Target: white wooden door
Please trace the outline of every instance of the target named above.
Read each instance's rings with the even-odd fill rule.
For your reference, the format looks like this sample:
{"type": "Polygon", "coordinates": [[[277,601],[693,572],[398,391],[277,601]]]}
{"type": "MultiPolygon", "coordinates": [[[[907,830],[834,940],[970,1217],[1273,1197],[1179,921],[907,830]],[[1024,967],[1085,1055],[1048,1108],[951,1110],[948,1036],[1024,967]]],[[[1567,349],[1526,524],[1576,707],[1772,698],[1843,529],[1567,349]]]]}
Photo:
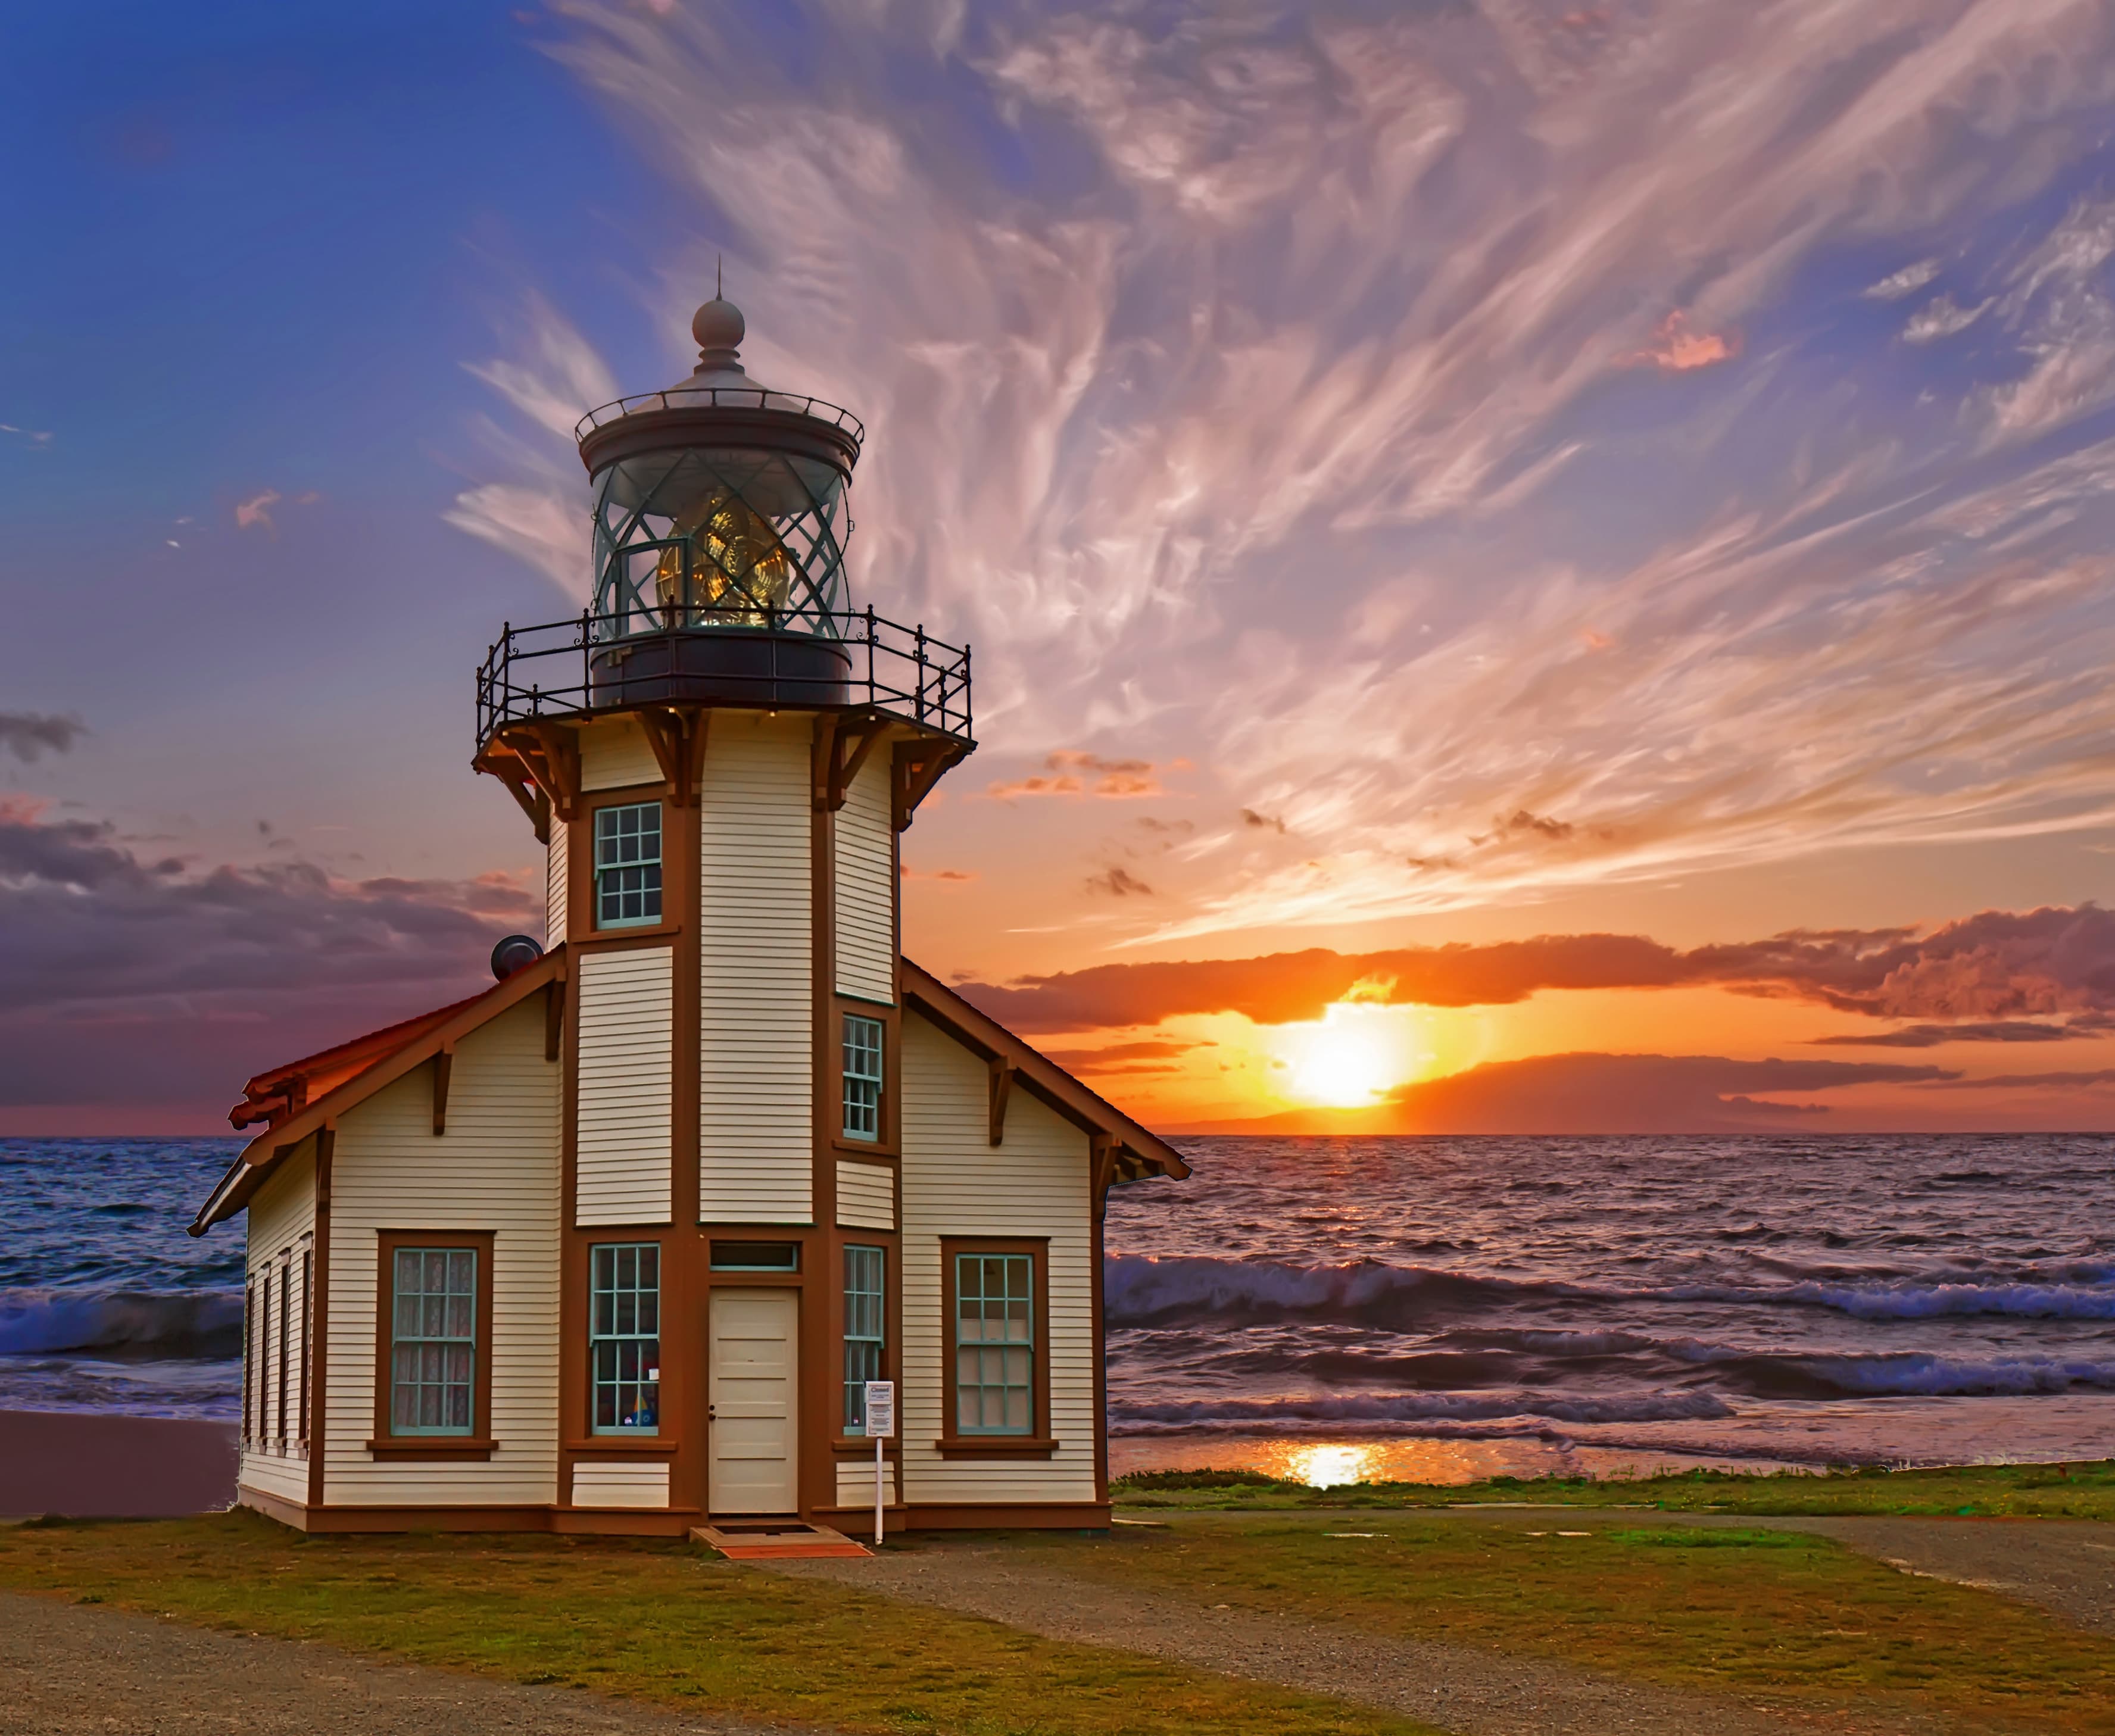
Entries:
{"type": "Polygon", "coordinates": [[[796,1510],[797,1292],[786,1289],[714,1289],[710,1301],[710,1506],[713,1514],[791,1514],[796,1510]]]}

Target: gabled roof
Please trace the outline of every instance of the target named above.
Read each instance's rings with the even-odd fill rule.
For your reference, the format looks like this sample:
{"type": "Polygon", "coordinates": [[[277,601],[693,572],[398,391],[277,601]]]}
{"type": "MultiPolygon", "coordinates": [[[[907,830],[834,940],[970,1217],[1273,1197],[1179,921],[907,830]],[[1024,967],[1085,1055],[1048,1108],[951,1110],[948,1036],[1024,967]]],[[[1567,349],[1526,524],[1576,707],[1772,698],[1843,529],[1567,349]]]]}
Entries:
{"type": "MultiPolygon", "coordinates": [[[[566,951],[562,945],[475,996],[378,1031],[254,1078],[245,1092],[259,1111],[248,1116],[251,1121],[273,1115],[270,1125],[244,1147],[188,1228],[194,1237],[243,1209],[271,1173],[300,1143],[346,1112],[544,987],[566,976],[566,951]],[[305,1103],[270,1111],[259,1097],[287,1098],[272,1085],[304,1074],[328,1082],[319,1095],[313,1088],[305,1103]]],[[[246,1125],[240,1106],[230,1116],[237,1127],[246,1125]]]]}
{"type": "Polygon", "coordinates": [[[363,1072],[378,1059],[420,1037],[456,1014],[486,997],[489,991],[384,1028],[255,1076],[243,1087],[245,1101],[229,1111],[229,1125],[239,1130],[263,1120],[276,1125],[342,1083],[363,1072]]]}
{"type": "Polygon", "coordinates": [[[906,957],[901,961],[904,998],[970,1049],[1012,1068],[1021,1085],[1075,1125],[1108,1141],[1114,1181],[1130,1181],[1155,1175],[1179,1179],[1190,1176],[1189,1166],[1177,1151],[906,957]]]}

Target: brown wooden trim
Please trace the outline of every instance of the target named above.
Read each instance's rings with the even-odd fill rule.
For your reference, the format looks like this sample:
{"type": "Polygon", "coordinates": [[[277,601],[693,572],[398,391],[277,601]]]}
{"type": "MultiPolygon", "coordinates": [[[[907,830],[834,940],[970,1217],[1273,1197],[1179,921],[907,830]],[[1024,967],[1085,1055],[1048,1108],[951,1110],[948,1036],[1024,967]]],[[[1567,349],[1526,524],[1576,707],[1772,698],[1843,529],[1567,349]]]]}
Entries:
{"type": "Polygon", "coordinates": [[[911,1503],[906,1510],[906,1523],[910,1529],[1015,1529],[1050,1528],[1105,1529],[1109,1523],[1109,1505],[1099,1502],[1050,1503],[938,1504],[911,1503]]]}
{"type": "Polygon", "coordinates": [[[432,1059],[432,1133],[436,1137],[445,1134],[447,1111],[454,1055],[454,1044],[444,1043],[432,1059]]]}
{"type": "MultiPolygon", "coordinates": [[[[667,921],[655,925],[588,931],[573,942],[574,949],[583,956],[594,952],[619,950],[671,939],[684,932],[681,923],[667,921]]],[[[664,862],[664,911],[668,907],[664,862]]],[[[664,818],[664,851],[668,832],[664,818]]]]}
{"type": "Polygon", "coordinates": [[[947,771],[966,755],[969,749],[961,744],[943,737],[924,737],[896,743],[892,758],[892,800],[893,827],[898,833],[908,828],[919,805],[947,771]]]}
{"type": "Polygon", "coordinates": [[[988,1134],[989,1145],[996,1149],[1003,1144],[1006,1116],[1016,1067],[1004,1057],[994,1056],[988,1059],[988,1134]]]}
{"type": "Polygon", "coordinates": [[[970,1437],[958,1438],[944,1437],[932,1443],[935,1450],[943,1459],[1052,1458],[1062,1444],[1048,1437],[970,1437]]]}
{"type": "MultiPolygon", "coordinates": [[[[832,1437],[829,1445],[833,1454],[865,1459],[870,1463],[874,1455],[874,1441],[870,1437],[840,1435],[832,1437]]],[[[892,1463],[901,1458],[902,1436],[900,1430],[898,1435],[885,1442],[884,1459],[892,1463]]],[[[888,1367],[884,1346],[884,1370],[888,1367]]],[[[886,1372],[879,1378],[889,1378],[886,1372]]]]}
{"type": "Polygon", "coordinates": [[[996,1456],[1003,1456],[1007,1441],[1017,1441],[1031,1454],[1039,1446],[1054,1450],[1056,1444],[1044,1434],[1050,1420],[1049,1367],[1051,1350],[1048,1299],[1049,1238],[1043,1237],[943,1236],[939,1239],[942,1265],[941,1370],[943,1405],[942,1441],[951,1445],[961,1439],[957,1422],[954,1327],[957,1308],[956,1255],[961,1254],[1030,1254],[1032,1257],[1034,1322],[1032,1411],[1030,1434],[1025,1437],[1002,1436],[966,1437],[980,1444],[997,1443],[996,1456]]]}
{"type": "Polygon", "coordinates": [[[237,1483],[236,1505],[249,1508],[292,1528],[307,1532],[312,1508],[248,1485],[237,1483]]]}
{"type": "Polygon", "coordinates": [[[484,1444],[486,1453],[466,1456],[489,1456],[490,1447],[493,1294],[495,1289],[494,1233],[489,1230],[383,1229],[376,1231],[378,1258],[376,1311],[375,1402],[372,1431],[374,1440],[402,1443],[405,1450],[396,1456],[420,1456],[421,1450],[441,1446],[441,1457],[464,1456],[444,1450],[458,1439],[469,1449],[484,1444]],[[393,1261],[397,1249],[403,1246],[473,1250],[478,1253],[477,1336],[474,1353],[473,1429],[485,1431],[466,1437],[438,1436],[394,1436],[390,1426],[393,1261]]]}
{"type": "Polygon", "coordinates": [[[544,1058],[547,1063],[555,1063],[559,1060],[562,1049],[566,983],[562,975],[548,985],[546,991],[544,1058]]]}
{"type": "Polygon", "coordinates": [[[671,810],[664,830],[663,910],[682,930],[671,944],[672,1038],[671,1047],[671,1230],[662,1241],[660,1429],[677,1450],[670,1454],[668,1501],[674,1506],[701,1509],[707,1498],[708,1445],[704,1249],[695,1230],[700,1204],[702,996],[701,973],[702,836],[704,820],[699,796],[700,765],[692,755],[706,735],[706,713],[697,712],[678,758],[677,776],[687,779],[687,802],[671,810]]]}
{"type": "Polygon", "coordinates": [[[672,1436],[601,1436],[567,1440],[562,1443],[565,1452],[590,1462],[601,1456],[638,1457],[671,1457],[677,1452],[680,1443],[672,1436]]]}
{"type": "Polygon", "coordinates": [[[497,777],[530,819],[538,842],[548,845],[553,809],[548,795],[536,782],[526,763],[504,741],[493,741],[473,761],[473,770],[497,777]]]}
{"type": "Polygon", "coordinates": [[[430,1437],[376,1438],[364,1442],[365,1447],[378,1459],[401,1460],[489,1460],[498,1443],[487,1437],[430,1437]]]}
{"type": "Polygon", "coordinates": [[[796,1499],[803,1514],[837,1499],[835,1458],[824,1444],[837,1435],[841,1423],[842,1284],[836,1236],[836,1136],[842,1126],[840,1033],[836,994],[836,873],[837,813],[828,799],[838,754],[838,717],[825,713],[814,719],[810,741],[811,1205],[815,1234],[803,1240],[801,1282],[805,1290],[796,1326],[798,1354],[796,1499]]]}
{"type": "Polygon", "coordinates": [[[1096,1500],[1105,1503],[1108,1500],[1107,1393],[1103,1285],[1104,1236],[1103,1229],[1105,1193],[1097,1193],[1091,1202],[1090,1287],[1090,1340],[1092,1350],[1092,1392],[1096,1500]]]}
{"type": "Polygon", "coordinates": [[[307,1431],[310,1444],[307,1493],[310,1505],[320,1505],[324,1499],[329,1439],[328,1421],[329,1289],[332,1188],[336,1125],[328,1123],[314,1134],[314,1294],[312,1304],[313,1323],[307,1347],[313,1372],[310,1384],[307,1431]]]}
{"type": "MultiPolygon", "coordinates": [[[[588,1234],[577,1226],[577,1136],[580,996],[568,995],[564,1011],[561,1083],[561,1220],[557,1426],[561,1441],[589,1435],[587,1327],[588,1234]]],[[[571,1502],[571,1459],[562,1450],[557,1470],[557,1504],[562,1509],[571,1502]]],[[[577,850],[570,860],[577,867],[577,850]]],[[[569,914],[569,929],[576,927],[569,914]]]]}

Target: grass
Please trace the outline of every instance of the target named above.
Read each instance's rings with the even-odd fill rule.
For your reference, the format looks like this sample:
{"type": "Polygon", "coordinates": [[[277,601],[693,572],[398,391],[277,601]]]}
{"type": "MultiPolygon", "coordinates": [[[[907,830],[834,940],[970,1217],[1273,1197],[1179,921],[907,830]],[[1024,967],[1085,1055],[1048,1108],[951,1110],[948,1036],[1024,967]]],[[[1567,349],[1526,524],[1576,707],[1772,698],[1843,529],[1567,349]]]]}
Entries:
{"type": "Polygon", "coordinates": [[[1847,1514],[1948,1515],[2115,1519],[2115,1460],[2079,1463],[1989,1466],[1906,1470],[1850,1468],[1830,1472],[1743,1474],[1706,1471],[1634,1479],[1498,1477],[1459,1486],[1373,1482],[1319,1489],[1250,1472],[1198,1471],[1135,1473],[1112,1483],[1113,1496],[1125,1509],[1254,1509],[1435,1507],[1512,1503],[1755,1514],[1759,1515],[1847,1514]]]}
{"type": "Polygon", "coordinates": [[[1769,1703],[1845,1729],[1908,1720],[1922,1727],[2115,1734],[2115,1642],[2071,1628],[2036,1609],[1967,1587],[1900,1573],[1820,1537],[1778,1530],[1608,1522],[1567,1535],[1558,1515],[1374,1514],[1351,1522],[1310,1514],[1174,1516],[1164,1528],[1122,1532],[1106,1543],[1022,1538],[1021,1547],[1061,1557],[1070,1571],[1217,1604],[1335,1622],[1391,1637],[1443,1639],[1551,1658],[1646,1681],[1769,1703]]]}
{"type": "Polygon", "coordinates": [[[1046,1641],[991,1623],[737,1567],[686,1545],[601,1539],[449,1537],[305,1538],[245,1511],[170,1523],[42,1522],[0,1531],[0,1586],[167,1616],[200,1625],[301,1638],[530,1683],[561,1683],[699,1712],[822,1724],[856,1730],[990,1736],[1114,1736],[1145,1731],[1176,1736],[1264,1729],[1307,1736],[1415,1736],[1427,1727],[1318,1696],[1228,1679],[1132,1655],[1046,1641]]]}

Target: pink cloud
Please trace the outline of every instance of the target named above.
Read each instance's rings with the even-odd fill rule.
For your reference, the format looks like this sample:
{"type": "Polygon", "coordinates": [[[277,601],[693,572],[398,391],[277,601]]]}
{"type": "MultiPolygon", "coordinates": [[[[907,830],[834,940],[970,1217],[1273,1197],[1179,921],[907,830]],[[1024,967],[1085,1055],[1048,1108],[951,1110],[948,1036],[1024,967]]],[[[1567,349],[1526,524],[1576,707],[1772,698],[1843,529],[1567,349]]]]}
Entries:
{"type": "Polygon", "coordinates": [[[1737,332],[1714,332],[1694,329],[1686,314],[1678,309],[1668,313],[1656,328],[1651,345],[1621,359],[1624,366],[1654,365],[1666,371],[1686,372],[1709,366],[1739,355],[1741,342],[1737,332]]]}
{"type": "Polygon", "coordinates": [[[261,524],[268,528],[273,526],[269,509],[283,498],[278,491],[268,488],[236,506],[235,521],[240,529],[248,529],[261,524]]]}

